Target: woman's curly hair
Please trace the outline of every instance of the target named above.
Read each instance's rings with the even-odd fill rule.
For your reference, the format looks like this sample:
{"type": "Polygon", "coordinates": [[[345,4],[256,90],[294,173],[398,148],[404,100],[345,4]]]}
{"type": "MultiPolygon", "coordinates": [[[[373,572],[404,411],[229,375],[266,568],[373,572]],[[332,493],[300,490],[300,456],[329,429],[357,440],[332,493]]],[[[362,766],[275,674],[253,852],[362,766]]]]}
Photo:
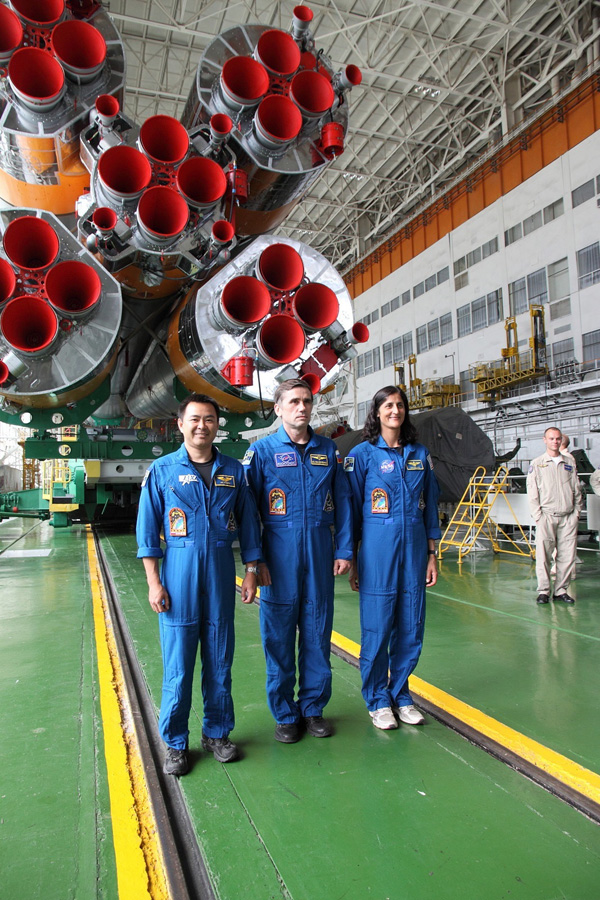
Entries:
{"type": "Polygon", "coordinates": [[[381,424],[377,414],[380,407],[388,397],[395,394],[401,397],[405,410],[405,417],[400,430],[400,442],[403,447],[410,443],[415,443],[417,439],[417,431],[410,419],[408,399],[405,393],[399,387],[390,385],[379,390],[372,399],[363,428],[362,439],[375,445],[381,432],[381,424]]]}

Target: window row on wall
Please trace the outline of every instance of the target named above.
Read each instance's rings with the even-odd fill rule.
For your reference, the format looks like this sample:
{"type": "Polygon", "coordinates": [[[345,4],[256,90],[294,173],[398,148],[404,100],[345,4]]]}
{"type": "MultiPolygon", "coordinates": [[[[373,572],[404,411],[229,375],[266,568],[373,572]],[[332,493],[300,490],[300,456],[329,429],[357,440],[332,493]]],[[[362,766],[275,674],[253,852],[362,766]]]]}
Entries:
{"type": "Polygon", "coordinates": [[[464,256],[454,261],[453,268],[455,279],[455,290],[459,290],[468,284],[468,269],[482,260],[499,251],[499,247],[498,236],[495,237],[474,249],[464,256]]]}
{"type": "Polygon", "coordinates": [[[542,305],[550,302],[550,316],[552,320],[570,314],[570,293],[568,261],[566,257],[531,273],[509,284],[509,298],[510,314],[514,316],[526,311],[531,305],[542,305]]]}
{"type": "Polygon", "coordinates": [[[576,188],[572,192],[572,206],[574,208],[593,198],[596,194],[600,194],[600,175],[595,178],[592,178],[576,188]]]}
{"type": "MultiPolygon", "coordinates": [[[[578,365],[575,354],[573,337],[550,344],[548,351],[548,364],[552,373],[559,376],[565,373],[570,366],[578,365]]],[[[600,329],[582,335],[582,364],[584,369],[600,367],[600,329]]],[[[470,381],[470,370],[466,369],[460,372],[461,397],[463,401],[474,399],[476,395],[475,385],[470,381]]],[[[367,414],[370,400],[358,403],[356,428],[362,426],[367,414]]],[[[407,352],[403,358],[394,358],[393,362],[400,362],[411,354],[407,352]]],[[[386,361],[384,344],[384,368],[391,363],[386,361]]],[[[402,336],[406,338],[410,337],[412,344],[412,334],[402,336]]]]}
{"type": "Polygon", "coordinates": [[[505,246],[508,246],[560,216],[564,214],[564,202],[563,197],[542,209],[537,211],[512,227],[506,230],[504,235],[505,239],[505,246]]]}

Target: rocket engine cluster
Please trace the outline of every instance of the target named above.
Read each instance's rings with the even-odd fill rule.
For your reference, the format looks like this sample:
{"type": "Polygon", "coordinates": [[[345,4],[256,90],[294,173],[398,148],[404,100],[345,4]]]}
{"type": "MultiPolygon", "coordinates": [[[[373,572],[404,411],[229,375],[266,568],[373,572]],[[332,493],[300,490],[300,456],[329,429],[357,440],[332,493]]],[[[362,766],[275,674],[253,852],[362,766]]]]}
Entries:
{"type": "Polygon", "coordinates": [[[369,330],[353,321],[350,297],[341,277],[323,256],[298,240],[271,235],[333,159],[342,153],[348,126],[348,92],[362,80],[359,69],[351,64],[339,72],[315,45],[308,6],[295,6],[290,33],[260,25],[236,26],[215,38],[202,55],[181,121],[159,114],[138,125],[122,112],[125,64],[122,43],[108,15],[95,0],[14,0],[0,6],[0,65],[7,76],[0,82],[0,196],[15,208],[0,213],[0,416],[40,428],[50,422],[83,423],[91,412],[96,423],[117,423],[125,419],[171,418],[183,389],[211,394],[226,410],[244,413],[270,406],[277,383],[289,377],[302,376],[315,393],[332,385],[369,330]],[[76,236],[56,217],[76,212],[76,236]]]}

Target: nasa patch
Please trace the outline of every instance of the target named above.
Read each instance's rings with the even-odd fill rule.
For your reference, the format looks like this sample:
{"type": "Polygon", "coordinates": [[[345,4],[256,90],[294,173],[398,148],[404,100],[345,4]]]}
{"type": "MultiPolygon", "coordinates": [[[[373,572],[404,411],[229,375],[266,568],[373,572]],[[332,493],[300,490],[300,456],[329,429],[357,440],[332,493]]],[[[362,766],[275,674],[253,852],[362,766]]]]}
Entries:
{"type": "Polygon", "coordinates": [[[355,458],[353,457],[346,457],[344,461],[344,471],[351,472],[355,471],[354,470],[354,466],[355,458]]]}
{"type": "Polygon", "coordinates": [[[382,461],[380,465],[380,472],[383,474],[388,474],[394,471],[395,465],[394,461],[385,459],[387,460],[382,461]]]}

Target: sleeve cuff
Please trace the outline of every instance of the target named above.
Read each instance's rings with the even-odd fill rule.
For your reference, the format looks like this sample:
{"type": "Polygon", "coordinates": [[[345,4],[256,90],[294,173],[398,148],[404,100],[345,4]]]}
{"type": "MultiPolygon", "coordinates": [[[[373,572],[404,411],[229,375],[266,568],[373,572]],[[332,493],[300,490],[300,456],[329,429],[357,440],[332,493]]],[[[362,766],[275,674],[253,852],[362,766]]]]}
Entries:
{"type": "Polygon", "coordinates": [[[164,554],[162,549],[154,547],[146,546],[139,546],[137,554],[137,558],[152,557],[158,558],[162,558],[164,554]]]}
{"type": "Polygon", "coordinates": [[[261,548],[254,548],[241,550],[241,559],[244,564],[251,561],[261,561],[262,552],[261,548]]]}

